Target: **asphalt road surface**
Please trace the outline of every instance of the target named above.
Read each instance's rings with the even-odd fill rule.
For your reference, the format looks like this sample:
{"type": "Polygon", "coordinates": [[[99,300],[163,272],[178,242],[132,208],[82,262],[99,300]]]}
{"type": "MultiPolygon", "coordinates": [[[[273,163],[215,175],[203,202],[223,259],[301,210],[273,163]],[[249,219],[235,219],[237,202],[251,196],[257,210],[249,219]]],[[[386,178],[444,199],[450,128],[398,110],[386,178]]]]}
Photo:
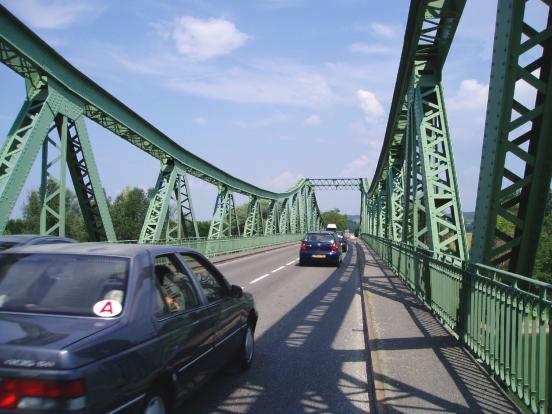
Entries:
{"type": "Polygon", "coordinates": [[[201,413],[353,413],[370,411],[365,342],[358,271],[356,265],[356,248],[352,243],[341,267],[298,267],[299,244],[219,264],[219,268],[232,283],[243,286],[254,295],[259,316],[256,334],[256,348],[252,368],[243,374],[230,369],[223,370],[206,383],[197,393],[177,408],[174,412],[201,413]]]}

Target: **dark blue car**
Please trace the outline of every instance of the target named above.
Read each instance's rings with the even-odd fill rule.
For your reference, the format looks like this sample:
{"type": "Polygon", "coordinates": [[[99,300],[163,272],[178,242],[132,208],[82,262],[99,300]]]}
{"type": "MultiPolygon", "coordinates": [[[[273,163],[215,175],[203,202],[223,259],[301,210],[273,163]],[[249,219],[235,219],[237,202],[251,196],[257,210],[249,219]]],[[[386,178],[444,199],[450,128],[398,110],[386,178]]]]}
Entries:
{"type": "Polygon", "coordinates": [[[237,286],[232,286],[204,256],[194,250],[167,246],[123,245],[100,243],[86,243],[15,247],[0,253],[0,413],[167,413],[219,368],[232,361],[244,370],[251,365],[254,347],[253,335],[257,318],[252,296],[237,286]]]}
{"type": "Polygon", "coordinates": [[[299,265],[314,264],[328,264],[336,266],[340,266],[342,262],[342,251],[340,243],[337,239],[335,232],[325,231],[318,232],[310,232],[306,234],[301,243],[299,259],[299,265]]]}

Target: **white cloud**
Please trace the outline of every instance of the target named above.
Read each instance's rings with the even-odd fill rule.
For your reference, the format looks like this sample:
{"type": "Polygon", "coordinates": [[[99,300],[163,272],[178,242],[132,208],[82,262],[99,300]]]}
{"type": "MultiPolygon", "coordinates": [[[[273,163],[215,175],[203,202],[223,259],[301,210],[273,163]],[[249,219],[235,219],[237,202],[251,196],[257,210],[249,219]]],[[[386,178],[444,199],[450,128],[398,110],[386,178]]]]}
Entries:
{"type": "Polygon", "coordinates": [[[374,93],[366,90],[359,89],[357,92],[357,98],[361,108],[365,115],[367,122],[372,123],[376,122],[384,113],[383,107],[379,101],[374,93]]]}
{"type": "Polygon", "coordinates": [[[395,52],[394,50],[389,47],[382,44],[355,43],[351,43],[348,47],[349,52],[353,53],[372,54],[391,54],[395,52]]]}
{"type": "Polygon", "coordinates": [[[237,121],[236,124],[240,127],[246,129],[251,129],[267,127],[275,124],[282,123],[288,120],[288,116],[281,114],[277,114],[270,117],[265,118],[251,121],[237,121]]]}
{"type": "Polygon", "coordinates": [[[213,18],[205,20],[198,19],[190,16],[183,16],[177,22],[172,34],[174,40],[178,51],[182,54],[196,60],[201,61],[210,59],[218,56],[225,55],[242,46],[247,40],[249,36],[239,31],[232,22],[224,19],[217,19],[213,18]]]}
{"type": "Polygon", "coordinates": [[[212,99],[243,103],[278,104],[305,107],[318,107],[328,105],[334,96],[326,78],[321,74],[304,67],[292,65],[276,65],[268,63],[257,64],[253,63],[246,68],[235,68],[204,73],[202,77],[183,77],[167,79],[165,83],[167,87],[183,92],[212,99]]]}
{"type": "Polygon", "coordinates": [[[207,125],[207,119],[205,117],[201,116],[194,118],[194,122],[197,123],[195,124],[202,127],[207,125]]]}
{"type": "Polygon", "coordinates": [[[264,185],[268,188],[272,189],[272,191],[282,192],[288,189],[297,183],[304,176],[294,174],[289,171],[285,171],[275,177],[265,180],[264,185]]]}
{"type": "Polygon", "coordinates": [[[21,19],[36,28],[43,29],[61,29],[69,26],[77,22],[81,23],[84,19],[89,21],[95,18],[105,10],[106,6],[100,2],[93,2],[82,0],[51,0],[47,1],[33,0],[4,0],[3,4],[21,19]]]}
{"type": "Polygon", "coordinates": [[[487,102],[488,90],[488,85],[480,83],[476,80],[472,79],[468,79],[461,82],[459,90],[451,97],[447,103],[447,108],[454,110],[475,110],[485,112],[487,102]]]}
{"type": "Polygon", "coordinates": [[[312,114],[303,121],[303,124],[306,125],[311,126],[315,126],[320,125],[321,121],[321,119],[320,115],[316,114],[312,114]]]}
{"type": "Polygon", "coordinates": [[[399,26],[380,23],[371,23],[370,26],[371,31],[375,34],[380,37],[389,38],[397,38],[400,32],[400,28],[399,26]]]}
{"type": "Polygon", "coordinates": [[[340,174],[343,177],[348,177],[352,178],[361,177],[372,177],[373,175],[374,168],[377,163],[379,154],[375,153],[378,155],[369,156],[363,153],[360,157],[349,162],[342,170],[340,174]]]}

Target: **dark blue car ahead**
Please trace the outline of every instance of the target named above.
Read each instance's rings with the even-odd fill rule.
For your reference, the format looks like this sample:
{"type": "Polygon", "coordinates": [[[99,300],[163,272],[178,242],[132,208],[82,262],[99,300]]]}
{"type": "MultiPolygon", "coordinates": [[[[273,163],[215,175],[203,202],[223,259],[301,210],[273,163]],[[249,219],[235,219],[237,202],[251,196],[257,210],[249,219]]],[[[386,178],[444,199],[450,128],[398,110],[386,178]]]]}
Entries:
{"type": "Polygon", "coordinates": [[[252,297],[237,286],[232,286],[204,256],[194,250],[167,246],[125,245],[97,243],[15,247],[0,253],[0,413],[166,413],[215,371],[231,360],[245,370],[251,364],[254,347],[253,335],[257,319],[252,297]]]}
{"type": "Polygon", "coordinates": [[[310,232],[306,234],[301,243],[299,259],[299,265],[314,264],[328,264],[336,266],[340,266],[342,262],[342,251],[340,243],[337,239],[335,232],[323,231],[318,232],[310,232]]]}

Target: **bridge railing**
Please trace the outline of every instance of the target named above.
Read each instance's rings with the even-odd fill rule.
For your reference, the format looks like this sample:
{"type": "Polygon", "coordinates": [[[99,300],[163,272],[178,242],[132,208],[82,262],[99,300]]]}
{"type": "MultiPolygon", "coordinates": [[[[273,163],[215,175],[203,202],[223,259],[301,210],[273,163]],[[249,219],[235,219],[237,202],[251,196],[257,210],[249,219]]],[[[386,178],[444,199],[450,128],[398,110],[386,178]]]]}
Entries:
{"type": "MultiPolygon", "coordinates": [[[[169,240],[163,239],[151,243],[154,244],[166,244],[190,247],[195,249],[210,257],[234,253],[242,251],[295,242],[300,240],[305,234],[280,234],[265,236],[239,237],[240,236],[217,239],[200,238],[178,239],[173,239],[169,240]]],[[[115,243],[139,243],[135,240],[128,240],[126,241],[118,241],[115,243]]]]}
{"type": "Polygon", "coordinates": [[[361,238],[398,274],[425,305],[429,307],[446,326],[452,330],[485,369],[495,377],[524,410],[536,413],[552,413],[552,342],[551,337],[552,285],[495,268],[477,264],[471,265],[451,256],[447,256],[364,233],[361,238]]]}

